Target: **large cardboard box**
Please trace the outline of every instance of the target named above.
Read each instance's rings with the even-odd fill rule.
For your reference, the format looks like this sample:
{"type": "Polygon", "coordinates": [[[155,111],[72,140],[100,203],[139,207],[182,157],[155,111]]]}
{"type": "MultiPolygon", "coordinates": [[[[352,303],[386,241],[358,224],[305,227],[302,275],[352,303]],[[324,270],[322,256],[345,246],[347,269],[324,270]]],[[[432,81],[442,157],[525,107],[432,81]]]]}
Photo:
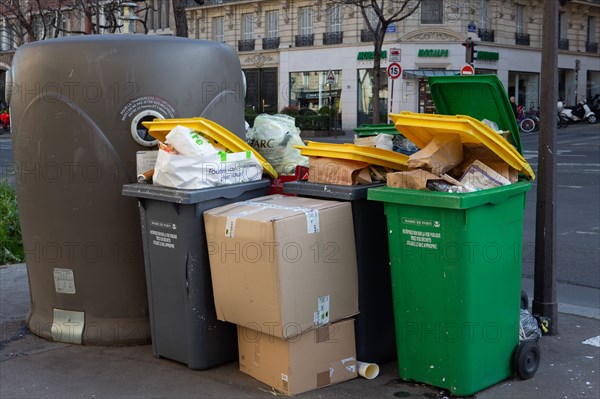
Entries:
{"type": "Polygon", "coordinates": [[[354,320],[349,319],[332,324],[319,327],[287,341],[243,327],[238,326],[238,339],[240,370],[283,393],[293,395],[331,385],[352,379],[357,376],[357,369],[355,349],[354,320]]]}
{"type": "Polygon", "coordinates": [[[212,209],[204,213],[207,242],[217,318],[285,339],[295,336],[312,328],[349,317],[358,313],[358,293],[357,270],[351,203],[277,195],[271,195],[212,209]]]}

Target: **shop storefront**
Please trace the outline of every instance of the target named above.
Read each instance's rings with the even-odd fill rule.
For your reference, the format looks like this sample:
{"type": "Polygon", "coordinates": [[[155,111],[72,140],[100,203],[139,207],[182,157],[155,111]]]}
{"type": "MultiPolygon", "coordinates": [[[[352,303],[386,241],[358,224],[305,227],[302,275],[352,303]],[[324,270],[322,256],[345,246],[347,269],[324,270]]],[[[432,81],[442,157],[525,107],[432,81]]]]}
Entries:
{"type": "MultiPolygon", "coordinates": [[[[372,69],[360,69],[357,71],[358,91],[357,118],[357,126],[364,124],[369,124],[373,123],[373,88],[375,77],[375,70],[371,68],[372,69]]],[[[381,69],[380,72],[379,109],[380,118],[379,119],[380,123],[386,123],[388,112],[388,78],[385,69],[381,69]]]]}
{"type": "Polygon", "coordinates": [[[508,89],[507,90],[509,96],[515,96],[516,102],[517,104],[522,106],[527,110],[531,109],[535,110],[539,110],[539,96],[540,92],[539,81],[539,73],[523,72],[509,71],[508,89]]]}

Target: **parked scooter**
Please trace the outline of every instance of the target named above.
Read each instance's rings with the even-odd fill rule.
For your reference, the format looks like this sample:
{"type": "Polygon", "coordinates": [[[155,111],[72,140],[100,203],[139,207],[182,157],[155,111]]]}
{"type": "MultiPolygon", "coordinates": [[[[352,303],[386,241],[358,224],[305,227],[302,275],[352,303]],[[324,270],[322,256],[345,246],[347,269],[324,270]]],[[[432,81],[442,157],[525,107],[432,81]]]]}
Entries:
{"type": "Polygon", "coordinates": [[[557,102],[557,107],[559,114],[563,116],[571,122],[577,122],[583,120],[587,120],[588,123],[592,124],[597,122],[597,118],[596,114],[592,111],[585,100],[584,100],[575,106],[565,107],[562,101],[557,102]]]}
{"type": "Polygon", "coordinates": [[[597,119],[600,118],[600,94],[596,94],[595,96],[588,101],[591,111],[595,113],[597,119]]]}

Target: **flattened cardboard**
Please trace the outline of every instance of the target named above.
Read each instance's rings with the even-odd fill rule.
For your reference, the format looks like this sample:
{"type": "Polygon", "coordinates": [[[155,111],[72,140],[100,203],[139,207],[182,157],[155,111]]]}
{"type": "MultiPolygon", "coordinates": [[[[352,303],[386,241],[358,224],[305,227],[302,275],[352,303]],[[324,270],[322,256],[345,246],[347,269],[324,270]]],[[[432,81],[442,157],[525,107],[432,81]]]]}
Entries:
{"type": "Polygon", "coordinates": [[[358,313],[358,287],[356,257],[351,206],[350,202],[343,202],[277,195],[271,195],[246,202],[232,204],[210,210],[204,213],[209,259],[217,318],[285,339],[292,337],[317,326],[346,318],[358,313]]]}
{"type": "Polygon", "coordinates": [[[496,154],[486,146],[474,144],[475,143],[463,143],[463,162],[450,171],[449,173],[454,176],[461,177],[469,166],[476,160],[478,160],[493,169],[511,182],[514,183],[518,181],[518,171],[509,165],[496,154]]]}
{"type": "Polygon", "coordinates": [[[335,384],[355,378],[357,374],[355,343],[354,320],[348,319],[339,322],[317,328],[287,341],[243,327],[238,326],[238,341],[240,370],[279,391],[288,395],[294,395],[335,384]]]}

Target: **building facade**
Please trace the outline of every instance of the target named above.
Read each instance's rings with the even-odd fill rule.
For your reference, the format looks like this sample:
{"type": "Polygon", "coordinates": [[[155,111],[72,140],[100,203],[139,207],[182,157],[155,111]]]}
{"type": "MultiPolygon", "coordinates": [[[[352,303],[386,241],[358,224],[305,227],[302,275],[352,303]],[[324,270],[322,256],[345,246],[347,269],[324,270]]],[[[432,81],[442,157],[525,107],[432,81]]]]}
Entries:
{"type": "MultiPolygon", "coordinates": [[[[236,48],[247,79],[246,105],[256,112],[277,112],[289,106],[317,111],[323,106],[336,107],[343,128],[351,128],[372,121],[373,43],[362,14],[357,6],[335,2],[303,0],[207,0],[203,5],[188,8],[190,36],[199,39],[225,42],[236,48]]],[[[381,108],[386,111],[435,112],[426,82],[427,75],[458,75],[466,62],[464,42],[470,37],[476,44],[476,59],[472,62],[477,74],[497,74],[510,95],[515,95],[519,104],[529,108],[538,108],[541,89],[541,73],[543,0],[424,0],[419,10],[406,20],[390,25],[386,31],[381,68],[386,69],[393,60],[401,65],[402,75],[394,81],[383,72],[380,95],[381,108]]],[[[571,0],[559,9],[559,97],[569,105],[600,92],[600,57],[597,43],[600,36],[600,0],[571,0]]],[[[393,9],[399,3],[388,2],[393,9]]]]}
{"type": "MultiPolygon", "coordinates": [[[[189,36],[197,39],[224,42],[237,50],[247,81],[246,106],[254,113],[276,113],[289,106],[308,112],[317,112],[325,107],[336,109],[336,126],[348,129],[372,121],[373,49],[372,35],[359,8],[344,1],[292,0],[187,0],[189,36]]],[[[466,62],[464,42],[470,37],[476,44],[476,58],[472,63],[477,74],[497,74],[507,90],[524,107],[537,109],[543,83],[540,79],[541,68],[543,0],[423,0],[419,9],[407,19],[391,24],[386,31],[381,67],[380,98],[381,121],[389,111],[436,112],[425,80],[429,75],[457,75],[466,62]],[[400,63],[402,71],[397,79],[390,79],[385,72],[392,62],[400,63]]],[[[597,48],[600,35],[600,0],[569,0],[560,9],[558,34],[559,98],[570,105],[600,93],[600,55],[597,48]]],[[[137,22],[119,27],[121,31],[173,36],[175,29],[171,0],[146,0],[136,4],[137,22]]],[[[11,21],[7,12],[0,16],[0,80],[7,73],[14,50],[19,44],[9,26],[11,21]]],[[[89,29],[85,22],[72,13],[66,15],[60,23],[64,32],[89,29]]],[[[386,12],[391,13],[402,1],[389,0],[386,12]]],[[[124,16],[130,11],[125,8],[129,3],[118,0],[124,16]]],[[[366,9],[366,18],[374,21],[375,15],[366,9]]]]}

